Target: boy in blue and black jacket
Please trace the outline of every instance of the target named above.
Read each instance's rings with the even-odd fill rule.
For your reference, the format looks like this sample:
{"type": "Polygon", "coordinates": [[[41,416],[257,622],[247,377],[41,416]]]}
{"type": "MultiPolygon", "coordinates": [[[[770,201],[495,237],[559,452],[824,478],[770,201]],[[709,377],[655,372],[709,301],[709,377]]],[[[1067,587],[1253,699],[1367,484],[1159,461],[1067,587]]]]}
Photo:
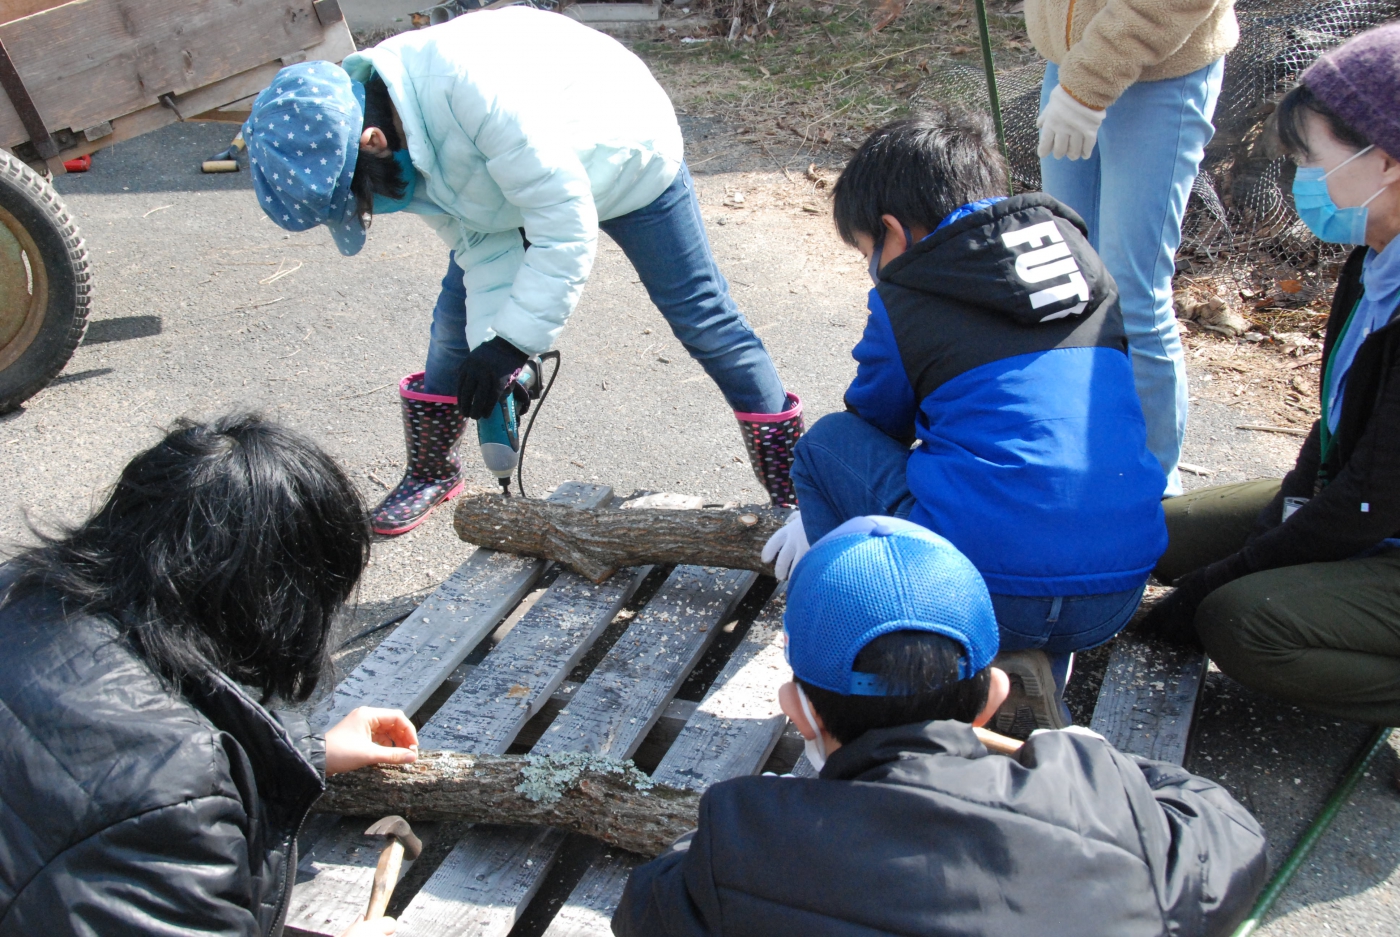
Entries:
{"type": "Polygon", "coordinates": [[[1256,820],[1223,789],[1176,766],[1125,755],[1085,728],[1040,732],[1008,756],[993,753],[1010,747],[978,732],[1008,693],[1008,675],[994,665],[999,632],[988,593],[977,571],[947,540],[899,519],[873,517],[850,520],[817,543],[792,576],[783,620],[792,679],[778,690],[779,704],[802,736],[818,778],[742,777],[715,784],[700,800],[696,828],[653,861],[633,871],[611,925],[616,937],[1009,937],[1220,937],[1233,933],[1265,883],[1265,838],[1256,820]]]}
{"type": "Polygon", "coordinates": [[[947,109],[880,128],[861,147],[835,185],[834,214],[839,233],[870,259],[869,318],[854,355],[859,369],[845,396],[847,412],[825,416],[800,441],[792,474],[801,510],[770,542],[767,552],[784,574],[807,545],[851,517],[878,513],[905,517],[946,537],[976,565],[991,591],[1004,650],[1045,652],[1002,655],[1014,692],[995,725],[1014,734],[1065,725],[1069,716],[1059,699],[1071,652],[1108,641],[1131,617],[1166,539],[1162,507],[1165,476],[1150,452],[1113,280],[1086,239],[1084,223],[1073,211],[1042,192],[1005,198],[1006,174],[988,120],[947,109]]]}

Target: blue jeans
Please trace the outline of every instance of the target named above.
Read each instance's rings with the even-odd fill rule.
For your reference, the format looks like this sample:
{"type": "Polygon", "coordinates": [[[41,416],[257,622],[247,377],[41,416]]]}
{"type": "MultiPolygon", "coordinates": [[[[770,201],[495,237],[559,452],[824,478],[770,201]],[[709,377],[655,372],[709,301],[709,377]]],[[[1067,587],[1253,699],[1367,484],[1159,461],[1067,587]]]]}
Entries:
{"type": "MultiPolygon", "coordinates": [[[[650,204],[622,216],[600,222],[600,227],[620,246],[679,341],[719,387],[731,407],[739,412],[778,413],[787,409],[784,387],[764,346],[730,296],[728,286],[715,261],[705,231],[694,183],[684,164],[670,186],[650,204]]],[[[424,389],[429,394],[455,395],[459,369],[469,350],[466,338],[466,298],[461,271],[453,256],[434,310],[424,389]]]]}
{"type": "MultiPolygon", "coordinates": [[[[1177,467],[1187,422],[1188,394],[1184,357],[1172,304],[1172,282],[1186,204],[1208,142],[1214,134],[1212,120],[1224,73],[1224,58],[1180,78],[1132,84],[1108,110],[1092,154],[1085,160],[1042,158],[1041,165],[1043,190],[1076,210],[1087,223],[1090,241],[1117,282],[1138,392],[1146,418],[1148,447],[1167,474],[1166,496],[1181,494],[1182,488],[1177,467]]],[[[1042,90],[1042,109],[1058,81],[1058,67],[1048,63],[1042,90]]]]}
{"type": "MultiPolygon", "coordinates": [[[[908,517],[915,505],[905,474],[910,449],[850,412],[839,412],[820,418],[798,442],[791,475],[798,497],[804,529],[811,544],[852,517],[871,515],[908,517]]],[[[1134,589],[1110,594],[1043,597],[991,594],[1000,632],[1002,650],[1037,648],[1047,651],[1061,674],[1071,652],[1090,648],[1109,640],[1125,625],[1138,606],[1146,583],[1134,589]]]]}

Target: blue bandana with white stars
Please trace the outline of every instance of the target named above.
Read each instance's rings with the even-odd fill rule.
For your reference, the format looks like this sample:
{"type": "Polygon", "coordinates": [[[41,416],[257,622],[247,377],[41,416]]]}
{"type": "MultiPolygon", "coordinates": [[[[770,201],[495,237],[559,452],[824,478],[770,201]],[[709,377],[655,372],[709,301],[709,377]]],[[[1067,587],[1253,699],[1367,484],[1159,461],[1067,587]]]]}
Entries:
{"type": "Polygon", "coordinates": [[[264,212],[284,230],[303,231],[321,224],[329,227],[339,251],[346,256],[358,253],[365,242],[365,231],[356,213],[351,186],[364,118],[364,88],[335,63],[319,61],[296,64],[282,69],[257,98],[242,132],[248,149],[254,191],[264,212]]]}

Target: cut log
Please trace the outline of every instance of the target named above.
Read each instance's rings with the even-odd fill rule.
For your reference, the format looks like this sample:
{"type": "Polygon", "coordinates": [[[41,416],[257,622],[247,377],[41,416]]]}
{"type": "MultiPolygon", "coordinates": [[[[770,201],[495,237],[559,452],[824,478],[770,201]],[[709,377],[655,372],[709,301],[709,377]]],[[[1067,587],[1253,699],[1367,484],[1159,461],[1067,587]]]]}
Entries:
{"type": "MultiPolygon", "coordinates": [[[[413,822],[453,820],[513,826],[545,826],[592,837],[610,845],[649,857],[661,854],[675,839],[695,827],[701,793],[657,783],[630,764],[583,752],[567,751],[548,755],[500,756],[425,751],[413,765],[372,767],[329,777],[326,791],[314,808],[317,812],[376,818],[395,813],[413,822]]],[[[1022,743],[978,728],[978,736],[991,751],[1014,756],[1022,743]]]]}
{"type": "Polygon", "coordinates": [[[413,766],[377,766],[331,777],[325,794],[316,805],[316,811],[368,817],[398,814],[413,822],[448,819],[508,825],[537,825],[584,834],[609,844],[650,857],[662,853],[675,839],[695,826],[700,794],[654,783],[632,765],[584,753],[568,752],[545,756],[488,756],[426,751],[413,766]]]}
{"type": "Polygon", "coordinates": [[[606,580],[618,568],[658,564],[682,564],[751,570],[772,575],[772,566],[761,561],[760,554],[765,541],[784,524],[786,512],[765,507],[730,509],[674,510],[654,509],[608,510],[581,509],[540,500],[508,499],[492,493],[459,499],[453,524],[460,539],[490,549],[553,560],[598,584],[606,580]]]}

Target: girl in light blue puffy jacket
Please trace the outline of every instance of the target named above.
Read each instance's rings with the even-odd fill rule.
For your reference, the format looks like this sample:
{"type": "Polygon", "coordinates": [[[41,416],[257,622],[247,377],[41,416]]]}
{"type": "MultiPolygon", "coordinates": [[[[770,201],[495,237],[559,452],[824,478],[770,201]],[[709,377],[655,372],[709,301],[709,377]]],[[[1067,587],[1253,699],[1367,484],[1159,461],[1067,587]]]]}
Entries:
{"type": "Polygon", "coordinates": [[[526,358],[550,350],[572,312],[594,261],[600,227],[620,245],[677,337],[714,380],[736,412],[756,474],[776,505],[795,504],[789,477],[792,447],[802,430],[801,401],[784,390],[770,357],[730,296],[708,244],[676,117],[667,96],[640,60],[613,39],[560,15],[522,7],[464,15],[438,27],[402,34],[348,57],[341,66],[319,61],[286,67],[256,101],[245,129],[255,191],[268,217],[288,231],[327,225],[343,255],[359,252],[372,214],[404,210],[418,214],[448,243],[450,260],[436,307],[425,370],[399,383],[409,451],[406,476],[373,513],[376,532],[395,535],[411,529],[463,486],[457,449],[467,420],[491,417],[526,358]]]}

